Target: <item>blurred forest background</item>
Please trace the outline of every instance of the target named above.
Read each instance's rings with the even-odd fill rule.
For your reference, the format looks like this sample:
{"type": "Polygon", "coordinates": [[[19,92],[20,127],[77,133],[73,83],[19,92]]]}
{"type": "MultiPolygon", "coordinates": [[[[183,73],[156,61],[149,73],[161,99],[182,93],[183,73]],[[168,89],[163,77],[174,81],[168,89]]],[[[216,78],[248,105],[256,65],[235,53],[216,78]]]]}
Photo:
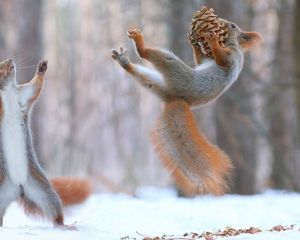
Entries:
{"type": "Polygon", "coordinates": [[[98,190],[132,192],[136,187],[145,185],[168,186],[172,185],[172,180],[154,153],[149,136],[160,111],[160,101],[142,88],[112,60],[110,50],[122,46],[128,49],[130,57],[136,62],[140,61],[134,51],[133,44],[126,38],[126,30],[131,27],[138,27],[142,29],[148,44],[170,49],[190,65],[194,66],[192,52],[186,38],[193,12],[203,5],[213,7],[219,16],[235,22],[244,30],[256,30],[262,34],[265,41],[246,57],[244,68],[238,82],[214,103],[195,110],[199,124],[210,139],[227,152],[234,162],[235,167],[232,185],[232,192],[243,194],[251,194],[262,191],[267,188],[276,188],[300,191],[300,11],[300,1],[292,0],[228,0],[203,0],[55,0],[51,1],[35,0],[0,0],[0,59],[13,58],[17,64],[18,82],[26,82],[32,78],[38,63],[41,59],[48,59],[49,64],[43,93],[33,113],[33,128],[36,148],[40,161],[50,176],[66,175],[87,176],[94,180],[98,190]]]}

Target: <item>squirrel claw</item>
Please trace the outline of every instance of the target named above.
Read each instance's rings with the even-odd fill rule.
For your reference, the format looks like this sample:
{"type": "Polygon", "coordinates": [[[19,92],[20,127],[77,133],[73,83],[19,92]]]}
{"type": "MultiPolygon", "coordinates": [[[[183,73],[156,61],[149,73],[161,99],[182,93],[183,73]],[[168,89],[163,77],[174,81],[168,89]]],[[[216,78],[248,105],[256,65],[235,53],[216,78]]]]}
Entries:
{"type": "Polygon", "coordinates": [[[127,34],[128,38],[135,40],[137,40],[141,38],[143,38],[143,34],[142,34],[141,30],[137,29],[131,29],[127,31],[127,34]]]}
{"type": "Polygon", "coordinates": [[[201,35],[201,36],[205,38],[206,40],[210,41],[214,41],[219,39],[219,34],[215,32],[206,32],[201,35]]]}
{"type": "Polygon", "coordinates": [[[44,75],[47,69],[48,62],[46,61],[48,60],[43,60],[43,61],[39,63],[37,70],[37,74],[40,75],[44,75]]]}
{"type": "Polygon", "coordinates": [[[120,51],[119,52],[115,49],[114,48],[111,52],[112,54],[112,58],[114,59],[117,59],[121,57],[122,56],[123,56],[127,53],[127,49],[125,49],[122,47],[120,47],[120,51]]]}
{"type": "Polygon", "coordinates": [[[127,49],[122,47],[120,47],[120,53],[124,55],[127,53],[127,49]]]}
{"type": "Polygon", "coordinates": [[[111,52],[112,54],[112,58],[115,59],[116,59],[119,54],[117,51],[118,50],[113,49],[111,52]]]}

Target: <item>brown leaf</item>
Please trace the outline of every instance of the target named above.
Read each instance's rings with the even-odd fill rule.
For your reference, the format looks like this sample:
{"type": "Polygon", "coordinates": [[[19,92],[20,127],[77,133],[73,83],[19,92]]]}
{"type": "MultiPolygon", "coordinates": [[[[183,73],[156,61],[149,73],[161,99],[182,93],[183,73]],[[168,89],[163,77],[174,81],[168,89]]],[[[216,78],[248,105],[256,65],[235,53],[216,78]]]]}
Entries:
{"type": "Polygon", "coordinates": [[[275,226],[270,230],[273,231],[277,231],[277,232],[281,231],[285,231],[287,229],[283,226],[281,225],[277,225],[275,226]]]}
{"type": "Polygon", "coordinates": [[[125,237],[121,237],[120,240],[126,240],[130,238],[129,236],[123,236],[125,237]]]}
{"type": "Polygon", "coordinates": [[[204,237],[205,240],[214,240],[213,234],[209,232],[207,232],[203,234],[202,233],[201,237],[204,237]]]}
{"type": "Polygon", "coordinates": [[[157,237],[152,238],[150,237],[146,237],[142,239],[145,240],[161,240],[161,238],[157,237]]]}
{"type": "Polygon", "coordinates": [[[246,229],[245,233],[254,234],[260,232],[261,232],[263,231],[258,228],[252,227],[248,228],[250,229],[246,229]]]}

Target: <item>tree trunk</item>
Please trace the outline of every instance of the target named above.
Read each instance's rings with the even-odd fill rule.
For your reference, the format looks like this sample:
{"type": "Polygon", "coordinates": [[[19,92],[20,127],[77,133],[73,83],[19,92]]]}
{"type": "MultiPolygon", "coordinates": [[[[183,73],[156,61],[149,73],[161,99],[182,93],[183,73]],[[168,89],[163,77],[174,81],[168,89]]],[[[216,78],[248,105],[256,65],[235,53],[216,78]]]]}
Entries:
{"type": "Polygon", "coordinates": [[[273,187],[278,188],[300,191],[299,175],[300,165],[297,159],[296,154],[298,137],[297,136],[297,129],[296,112],[294,99],[295,95],[294,89],[290,87],[285,87],[287,83],[292,84],[294,79],[293,72],[293,58],[288,56],[292,56],[293,48],[291,35],[294,31],[293,24],[293,15],[294,1],[285,1],[281,0],[279,6],[278,13],[279,22],[275,56],[277,56],[274,63],[273,74],[273,85],[276,90],[269,100],[269,117],[271,121],[271,127],[270,131],[273,141],[273,170],[272,175],[273,187]]]}
{"type": "Polygon", "coordinates": [[[15,2],[15,7],[17,16],[17,39],[15,49],[15,55],[18,58],[25,58],[20,60],[26,61],[26,65],[35,65],[31,67],[22,68],[22,66],[18,71],[19,82],[23,83],[31,80],[34,75],[35,69],[42,56],[43,42],[42,34],[43,18],[42,13],[43,1],[39,0],[19,0],[15,2]]]}
{"type": "Polygon", "coordinates": [[[295,1],[294,14],[294,32],[293,30],[294,37],[294,41],[293,43],[295,56],[294,61],[295,76],[296,90],[296,101],[298,113],[298,121],[300,124],[300,30],[299,32],[300,26],[300,1],[295,1]]]}
{"type": "MultiPolygon", "coordinates": [[[[15,0],[14,5],[16,12],[16,20],[17,18],[16,27],[16,46],[14,46],[15,51],[13,54],[15,58],[18,74],[17,72],[18,83],[25,83],[29,81],[33,78],[38,64],[41,60],[43,52],[43,21],[42,10],[44,1],[40,0],[15,0]]],[[[41,114],[40,107],[43,100],[36,102],[33,113],[32,125],[33,135],[35,140],[34,144],[37,155],[40,155],[40,132],[39,132],[41,124],[39,115],[41,114]]]]}
{"type": "Polygon", "coordinates": [[[0,61],[2,61],[5,56],[5,52],[4,54],[3,50],[6,49],[5,37],[5,33],[4,28],[6,23],[4,13],[5,15],[5,5],[4,1],[1,1],[0,4],[0,23],[1,21],[0,30],[0,50],[1,48],[0,55],[0,61]]]}
{"type": "MultiPolygon", "coordinates": [[[[255,131],[251,117],[253,116],[253,110],[252,106],[253,98],[251,92],[253,82],[251,78],[250,59],[246,56],[243,70],[239,77],[238,81],[217,101],[215,110],[216,114],[217,136],[217,145],[227,153],[233,162],[234,166],[234,171],[231,189],[233,192],[241,194],[252,194],[256,192],[256,153],[257,147],[255,143],[257,135],[255,131]]],[[[219,4],[219,1],[209,1],[207,6],[212,6],[217,14],[223,18],[230,21],[236,22],[239,26],[243,27],[244,25],[251,26],[251,20],[253,16],[252,6],[248,3],[244,1],[227,1],[226,8],[219,4]]]]}

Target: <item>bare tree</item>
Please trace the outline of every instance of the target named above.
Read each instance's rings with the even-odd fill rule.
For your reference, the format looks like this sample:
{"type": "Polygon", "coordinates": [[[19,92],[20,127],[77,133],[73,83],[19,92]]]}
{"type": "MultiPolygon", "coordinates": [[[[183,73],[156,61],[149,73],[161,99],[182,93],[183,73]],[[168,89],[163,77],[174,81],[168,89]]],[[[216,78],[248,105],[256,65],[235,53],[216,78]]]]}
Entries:
{"type": "Polygon", "coordinates": [[[295,1],[294,14],[294,28],[293,32],[294,36],[294,41],[293,43],[295,56],[294,61],[295,77],[296,77],[295,81],[296,85],[296,96],[298,116],[298,122],[300,122],[300,43],[300,30],[299,32],[300,26],[300,1],[295,1]]]}
{"type": "Polygon", "coordinates": [[[5,22],[5,18],[4,14],[5,12],[4,8],[5,9],[4,3],[2,0],[0,3],[0,21],[2,24],[0,26],[0,49],[1,49],[0,53],[1,59],[3,59],[5,54],[4,55],[3,49],[7,48],[6,47],[5,40],[5,33],[4,29],[6,21],[5,22]]]}
{"type": "Polygon", "coordinates": [[[17,22],[16,23],[17,34],[16,37],[17,38],[15,47],[14,51],[15,51],[14,55],[18,57],[25,57],[26,65],[35,65],[31,67],[21,68],[18,72],[19,77],[21,84],[28,80],[32,78],[37,64],[41,59],[43,51],[43,42],[42,33],[43,21],[42,10],[44,1],[38,0],[22,0],[14,2],[15,12],[17,22]]]}
{"type": "MultiPolygon", "coordinates": [[[[237,83],[218,100],[215,108],[216,114],[217,136],[217,143],[230,157],[234,163],[234,174],[232,184],[232,191],[242,194],[250,194],[256,192],[256,154],[257,147],[255,144],[257,135],[250,117],[253,116],[252,97],[253,96],[251,92],[253,82],[251,79],[250,59],[246,57],[243,71],[241,74],[237,83]]],[[[213,7],[218,15],[237,23],[241,27],[246,26],[250,27],[253,16],[252,6],[248,2],[234,1],[228,1],[225,8],[220,5],[218,1],[209,1],[208,5],[213,7]]]]}
{"type": "Polygon", "coordinates": [[[294,103],[295,95],[294,89],[289,87],[283,87],[287,83],[294,83],[293,66],[293,58],[288,56],[292,56],[293,48],[292,42],[293,38],[291,37],[294,30],[293,25],[293,15],[294,1],[279,1],[278,14],[279,22],[276,46],[276,58],[273,67],[273,84],[274,94],[270,95],[268,111],[271,126],[270,133],[272,137],[273,145],[273,174],[272,172],[273,187],[294,190],[300,190],[299,178],[297,177],[300,165],[297,160],[296,154],[298,146],[297,128],[295,102],[294,103]]]}

